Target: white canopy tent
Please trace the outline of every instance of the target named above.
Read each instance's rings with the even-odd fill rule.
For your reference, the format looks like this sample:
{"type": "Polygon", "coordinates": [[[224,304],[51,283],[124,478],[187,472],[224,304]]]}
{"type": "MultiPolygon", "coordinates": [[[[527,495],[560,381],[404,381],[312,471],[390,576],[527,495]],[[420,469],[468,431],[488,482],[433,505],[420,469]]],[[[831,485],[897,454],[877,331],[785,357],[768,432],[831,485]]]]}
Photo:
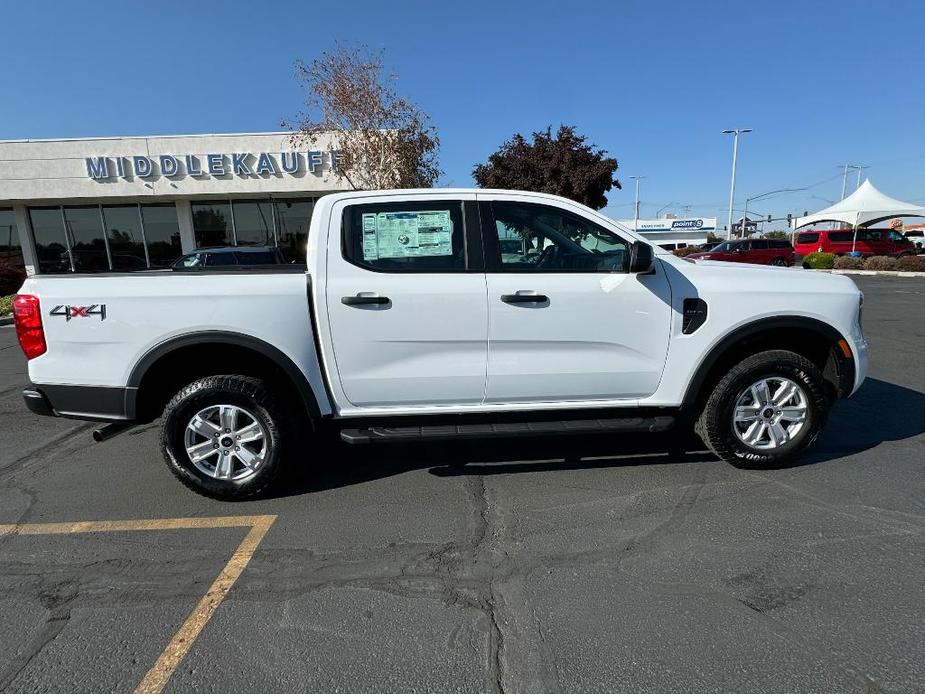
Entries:
{"type": "Polygon", "coordinates": [[[925,217],[925,206],[920,206],[905,202],[886,196],[873,186],[868,179],[852,194],[834,205],[807,216],[793,219],[792,224],[793,229],[820,222],[833,221],[841,222],[856,227],[894,217],[925,217]]]}

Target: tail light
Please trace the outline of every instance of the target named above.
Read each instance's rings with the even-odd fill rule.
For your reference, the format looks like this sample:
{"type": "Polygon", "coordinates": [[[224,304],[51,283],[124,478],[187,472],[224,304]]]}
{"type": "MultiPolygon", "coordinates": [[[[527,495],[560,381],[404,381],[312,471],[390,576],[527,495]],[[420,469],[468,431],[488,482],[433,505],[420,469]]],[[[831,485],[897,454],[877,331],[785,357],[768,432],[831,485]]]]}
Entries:
{"type": "Polygon", "coordinates": [[[15,295],[13,303],[13,309],[17,336],[21,347],[27,359],[33,359],[47,352],[47,345],[42,324],[39,297],[32,295],[15,295]]]}

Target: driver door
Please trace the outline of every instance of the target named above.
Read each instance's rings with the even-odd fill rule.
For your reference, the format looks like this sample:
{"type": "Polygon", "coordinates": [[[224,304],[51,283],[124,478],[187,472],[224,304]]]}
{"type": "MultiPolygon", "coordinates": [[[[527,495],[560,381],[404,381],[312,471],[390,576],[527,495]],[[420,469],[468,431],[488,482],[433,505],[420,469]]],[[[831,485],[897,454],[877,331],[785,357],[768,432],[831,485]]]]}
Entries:
{"type": "Polygon", "coordinates": [[[670,287],[658,260],[653,274],[641,275],[627,273],[631,240],[573,210],[555,205],[541,198],[479,194],[487,275],[489,322],[488,372],[485,403],[551,403],[642,399],[656,392],[667,354],[671,318],[670,287]],[[518,240],[524,252],[517,253],[518,240]]]}

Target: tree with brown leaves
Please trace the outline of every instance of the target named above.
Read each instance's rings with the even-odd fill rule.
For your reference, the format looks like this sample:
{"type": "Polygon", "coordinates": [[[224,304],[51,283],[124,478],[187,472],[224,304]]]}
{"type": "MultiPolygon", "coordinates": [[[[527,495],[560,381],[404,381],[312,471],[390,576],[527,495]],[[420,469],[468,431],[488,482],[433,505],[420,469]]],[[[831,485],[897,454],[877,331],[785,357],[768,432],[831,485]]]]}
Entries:
{"type": "Polygon", "coordinates": [[[586,136],[577,134],[573,126],[561,125],[556,135],[552,135],[551,128],[533,134],[533,143],[528,142],[519,132],[489,157],[488,162],[474,166],[473,177],[481,188],[500,188],[550,193],[569,198],[594,209],[601,209],[607,205],[606,192],[615,187],[620,190],[622,184],[613,176],[618,167],[617,159],[606,156],[607,152],[587,143],[586,136]]]}
{"type": "Polygon", "coordinates": [[[382,52],[373,53],[365,46],[348,47],[338,44],[335,49],[308,63],[297,59],[295,66],[297,78],[306,90],[305,111],[298,114],[296,124],[285,121],[281,125],[298,131],[293,135],[293,144],[315,143],[324,136],[332,135],[339,153],[337,171],[356,189],[387,189],[432,187],[442,173],[437,160],[439,141],[436,130],[426,113],[396,92],[396,75],[383,75],[382,52]]]}

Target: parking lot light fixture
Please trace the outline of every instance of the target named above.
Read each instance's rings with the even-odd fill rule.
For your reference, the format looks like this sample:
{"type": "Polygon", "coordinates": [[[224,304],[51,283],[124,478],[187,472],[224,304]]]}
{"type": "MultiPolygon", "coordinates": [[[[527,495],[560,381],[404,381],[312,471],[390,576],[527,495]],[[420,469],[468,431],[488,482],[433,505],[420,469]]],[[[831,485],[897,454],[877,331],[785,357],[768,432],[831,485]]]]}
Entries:
{"type": "Polygon", "coordinates": [[[724,129],[722,134],[733,134],[734,138],[732,171],[728,215],[727,238],[731,238],[732,233],[733,210],[736,182],[737,155],[739,135],[753,131],[749,128],[724,129]]]}
{"type": "Polygon", "coordinates": [[[634,227],[634,232],[638,232],[638,223],[640,215],[639,186],[640,179],[646,178],[646,176],[641,176],[637,175],[628,177],[635,180],[635,184],[634,227]]]}

